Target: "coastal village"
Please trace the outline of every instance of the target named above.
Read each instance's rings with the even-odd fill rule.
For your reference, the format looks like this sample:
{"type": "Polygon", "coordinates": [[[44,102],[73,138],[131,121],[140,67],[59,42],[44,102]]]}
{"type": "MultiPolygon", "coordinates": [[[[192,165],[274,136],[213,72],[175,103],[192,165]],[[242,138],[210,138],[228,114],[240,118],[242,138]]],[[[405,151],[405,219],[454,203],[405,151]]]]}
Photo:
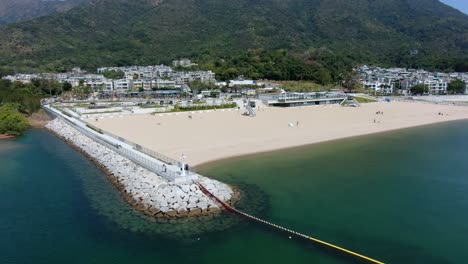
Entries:
{"type": "Polygon", "coordinates": [[[275,82],[250,80],[241,77],[235,80],[219,82],[212,71],[189,70],[195,64],[188,59],[174,60],[171,66],[162,65],[150,66],[102,67],[92,74],[75,67],[72,72],[49,74],[19,74],[3,77],[13,82],[32,82],[35,78],[50,79],[63,83],[69,83],[73,89],[88,87],[89,94],[78,98],[53,97],[43,100],[43,109],[56,118],[45,127],[68,142],[96,162],[106,173],[131,205],[149,216],[176,218],[217,213],[222,207],[231,208],[242,195],[234,188],[196,173],[196,166],[213,160],[310,144],[347,137],[387,131],[412,126],[466,118],[468,109],[442,104],[427,105],[399,99],[395,96],[389,99],[372,95],[409,95],[412,87],[419,84],[427,85],[429,95],[447,95],[449,82],[456,80],[467,80],[468,73],[432,73],[420,70],[392,69],[364,66],[355,69],[365,93],[350,93],[338,88],[321,92],[288,92],[275,82]],[[192,84],[197,82],[208,89],[195,90],[192,84]]]}
{"type": "MultiPolygon", "coordinates": [[[[76,67],[72,71],[63,73],[32,73],[28,74],[20,73],[3,77],[7,81],[27,83],[34,79],[46,79],[55,80],[61,83],[69,83],[73,88],[82,85],[89,87],[93,91],[109,95],[178,95],[191,92],[190,82],[213,83],[217,93],[223,91],[240,92],[245,95],[253,95],[274,89],[281,89],[281,85],[268,80],[248,80],[241,76],[236,80],[218,81],[214,72],[201,70],[193,71],[189,68],[198,65],[187,58],[173,61],[171,66],[164,65],[142,66],[110,67],[104,67],[98,68],[96,73],[89,73],[76,67]],[[117,78],[106,78],[106,73],[120,73],[117,78]]],[[[451,81],[460,80],[468,84],[468,73],[448,72],[431,72],[420,69],[390,68],[384,68],[372,66],[361,66],[354,69],[361,90],[373,95],[412,95],[411,88],[417,85],[424,84],[427,88],[424,94],[435,95],[448,95],[448,88],[451,81]]],[[[197,91],[202,94],[210,95],[213,89],[197,91]]],[[[465,93],[468,94],[468,85],[465,89],[465,93]]],[[[339,88],[341,84],[337,84],[335,90],[339,88]]]]}
{"type": "MultiPolygon", "coordinates": [[[[449,83],[456,80],[461,80],[468,84],[468,73],[461,73],[455,72],[449,73],[435,72],[431,72],[423,70],[399,68],[386,68],[367,66],[357,67],[356,71],[359,75],[360,81],[364,87],[372,93],[391,95],[395,94],[402,95],[410,95],[412,87],[419,84],[427,85],[428,89],[427,93],[433,95],[444,95],[448,93],[448,87],[449,83]]],[[[467,86],[464,93],[468,93],[467,86]]]]}
{"type": "Polygon", "coordinates": [[[170,263],[213,264],[217,263],[322,264],[366,263],[441,264],[465,263],[468,258],[468,162],[468,0],[363,0],[359,1],[325,0],[257,1],[205,0],[0,0],[0,203],[1,213],[0,264],[28,264],[97,263],[128,264],[170,263]]]}
{"type": "MultiPolygon", "coordinates": [[[[28,83],[38,79],[46,79],[69,84],[72,90],[87,87],[87,93],[79,97],[55,96],[42,100],[42,109],[55,118],[45,127],[86,155],[102,169],[131,205],[148,216],[160,218],[179,218],[217,213],[223,208],[245,215],[232,207],[242,196],[242,191],[221,182],[210,179],[197,173],[196,166],[214,160],[311,144],[353,136],[365,135],[397,129],[446,121],[465,119],[468,115],[468,108],[445,103],[422,104],[402,96],[411,94],[412,87],[422,84],[428,88],[424,95],[447,95],[450,82],[455,80],[468,81],[468,73],[433,73],[425,71],[396,68],[388,69],[364,66],[355,69],[362,91],[357,94],[338,87],[316,92],[287,92],[280,84],[266,80],[247,80],[241,76],[237,79],[220,82],[212,71],[190,70],[196,64],[188,59],[175,60],[171,65],[112,67],[97,68],[97,73],[89,73],[77,68],[65,73],[5,75],[4,79],[14,82],[28,83]]],[[[281,228],[245,213],[249,218],[281,228]]]]}

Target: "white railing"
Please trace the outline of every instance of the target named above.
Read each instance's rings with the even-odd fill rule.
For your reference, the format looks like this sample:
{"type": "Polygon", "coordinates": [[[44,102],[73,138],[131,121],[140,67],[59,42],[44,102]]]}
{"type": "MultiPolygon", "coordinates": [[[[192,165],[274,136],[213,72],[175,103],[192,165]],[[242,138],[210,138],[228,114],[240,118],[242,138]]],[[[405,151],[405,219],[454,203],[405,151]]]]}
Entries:
{"type": "MultiPolygon", "coordinates": [[[[178,178],[183,178],[178,171],[171,170],[168,166],[163,166],[163,164],[150,159],[140,154],[140,155],[129,149],[120,146],[120,145],[105,139],[97,134],[101,131],[98,128],[92,127],[89,129],[85,128],[76,122],[71,118],[58,112],[58,110],[54,110],[48,107],[43,107],[43,109],[55,116],[56,116],[89,138],[102,145],[129,159],[130,160],[146,169],[159,175],[170,181],[174,181],[178,178]],[[96,131],[91,131],[90,129],[94,130],[96,131]]],[[[194,175],[193,171],[191,174],[194,175]]]]}
{"type": "MultiPolygon", "coordinates": [[[[107,135],[117,140],[127,144],[131,146],[136,150],[145,154],[161,161],[170,165],[175,165],[179,167],[181,167],[181,162],[162,154],[135,143],[124,138],[104,130],[93,125],[88,122],[84,121],[81,121],[84,123],[89,127],[94,130],[99,132],[100,133],[107,135]]],[[[194,172],[194,169],[191,169],[191,172],[194,172]]]]}

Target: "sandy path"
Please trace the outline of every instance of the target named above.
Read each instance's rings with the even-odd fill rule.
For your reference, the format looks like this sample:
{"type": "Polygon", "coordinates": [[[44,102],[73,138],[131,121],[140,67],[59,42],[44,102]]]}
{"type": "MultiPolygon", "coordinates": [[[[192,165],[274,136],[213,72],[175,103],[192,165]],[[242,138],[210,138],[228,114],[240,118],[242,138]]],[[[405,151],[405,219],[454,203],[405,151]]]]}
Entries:
{"type": "Polygon", "coordinates": [[[182,153],[186,155],[189,164],[195,165],[223,158],[298,146],[331,140],[386,131],[434,123],[468,118],[468,107],[463,107],[415,103],[394,102],[392,103],[382,103],[364,104],[358,108],[348,108],[337,106],[314,106],[295,108],[265,108],[257,113],[257,118],[242,116],[238,111],[215,111],[207,113],[180,113],[176,115],[141,115],[100,119],[88,121],[103,129],[176,159],[179,159],[182,153]],[[384,115],[376,115],[376,111],[383,111],[384,115]],[[295,127],[289,127],[289,123],[293,123],[295,127]],[[192,115],[192,119],[188,119],[188,115],[192,115]],[[300,126],[295,126],[298,120],[300,126]],[[437,114],[444,113],[443,117],[437,114]]]}

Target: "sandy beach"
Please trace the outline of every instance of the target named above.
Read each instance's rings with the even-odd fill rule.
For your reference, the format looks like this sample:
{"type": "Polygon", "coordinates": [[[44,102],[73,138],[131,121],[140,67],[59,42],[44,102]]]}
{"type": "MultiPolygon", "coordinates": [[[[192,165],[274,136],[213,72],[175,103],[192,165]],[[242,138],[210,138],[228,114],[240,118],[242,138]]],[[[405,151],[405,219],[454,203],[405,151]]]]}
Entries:
{"type": "Polygon", "coordinates": [[[402,102],[363,104],[360,108],[341,107],[337,105],[284,108],[262,107],[255,118],[241,115],[243,111],[215,111],[199,113],[188,113],[126,116],[100,119],[97,122],[94,118],[87,121],[100,128],[176,159],[180,159],[181,153],[185,154],[190,165],[197,165],[211,161],[236,156],[300,146],[332,140],[411,127],[455,120],[468,119],[468,107],[402,102]],[[376,114],[379,110],[384,114],[376,114]]]}
{"type": "Polygon", "coordinates": [[[0,140],[2,140],[11,139],[15,137],[15,136],[4,134],[0,134],[0,140]]]}

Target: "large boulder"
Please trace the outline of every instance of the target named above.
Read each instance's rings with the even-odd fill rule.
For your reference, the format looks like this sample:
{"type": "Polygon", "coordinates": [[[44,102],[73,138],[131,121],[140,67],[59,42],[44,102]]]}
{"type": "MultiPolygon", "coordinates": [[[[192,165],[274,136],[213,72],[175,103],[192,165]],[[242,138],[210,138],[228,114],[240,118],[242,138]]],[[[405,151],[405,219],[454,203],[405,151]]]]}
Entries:
{"type": "Polygon", "coordinates": [[[188,185],[183,185],[182,184],[181,189],[184,193],[189,193],[190,191],[190,186],[188,185]]]}
{"type": "Polygon", "coordinates": [[[192,209],[197,208],[197,203],[193,202],[194,203],[189,203],[187,206],[188,209],[192,209]]]}
{"type": "Polygon", "coordinates": [[[190,202],[188,203],[197,203],[199,200],[199,198],[195,196],[190,196],[188,201],[190,202]]]}
{"type": "Polygon", "coordinates": [[[209,205],[205,202],[199,202],[197,205],[197,207],[204,211],[207,210],[208,206],[209,205]]]}

